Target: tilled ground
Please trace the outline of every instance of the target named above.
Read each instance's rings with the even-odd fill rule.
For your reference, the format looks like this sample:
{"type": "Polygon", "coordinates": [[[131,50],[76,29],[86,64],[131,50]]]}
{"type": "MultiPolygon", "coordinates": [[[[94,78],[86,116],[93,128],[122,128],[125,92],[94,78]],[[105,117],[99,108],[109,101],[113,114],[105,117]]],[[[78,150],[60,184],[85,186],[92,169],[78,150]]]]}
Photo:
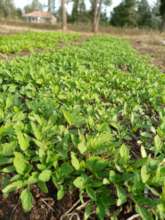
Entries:
{"type": "MultiPolygon", "coordinates": [[[[33,208],[31,212],[27,214],[22,211],[22,208],[19,200],[18,193],[14,193],[7,199],[3,198],[2,194],[0,194],[0,219],[3,220],[59,220],[61,216],[65,215],[65,212],[67,217],[70,213],[69,211],[71,207],[75,204],[77,199],[76,192],[71,194],[71,193],[66,195],[61,202],[54,199],[53,195],[46,194],[42,193],[40,193],[37,187],[33,187],[33,197],[34,195],[33,204],[33,208]]],[[[79,204],[77,202],[77,204],[71,211],[71,213],[77,208],[79,204]]],[[[80,215],[82,214],[79,212],[80,213],[76,212],[80,215]]],[[[62,219],[66,219],[68,218],[64,218],[62,219]]]]}

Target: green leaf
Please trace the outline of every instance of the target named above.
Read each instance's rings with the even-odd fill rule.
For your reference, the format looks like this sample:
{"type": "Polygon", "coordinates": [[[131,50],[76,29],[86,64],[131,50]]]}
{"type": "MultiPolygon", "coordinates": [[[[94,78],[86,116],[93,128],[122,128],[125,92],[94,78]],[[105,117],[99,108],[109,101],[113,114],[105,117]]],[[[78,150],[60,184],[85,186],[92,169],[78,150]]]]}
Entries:
{"type": "Polygon", "coordinates": [[[99,218],[97,219],[105,219],[106,215],[107,213],[108,215],[109,210],[111,205],[114,204],[114,200],[112,194],[111,196],[111,192],[110,188],[109,188],[105,186],[101,187],[100,188],[97,192],[97,199],[96,203],[97,207],[96,213],[97,212],[99,218]]]}
{"type": "Polygon", "coordinates": [[[37,183],[40,189],[43,193],[48,193],[48,189],[46,183],[44,182],[39,181],[38,183],[37,183]]]}
{"type": "Polygon", "coordinates": [[[73,125],[77,127],[79,127],[84,123],[84,119],[82,117],[79,113],[79,112],[74,111],[72,112],[68,112],[70,111],[63,110],[63,114],[66,121],[67,121],[70,126],[73,125]]]}
{"type": "Polygon", "coordinates": [[[73,116],[70,112],[63,110],[63,114],[65,118],[69,125],[72,125],[74,121],[74,117],[73,116]]]}
{"type": "Polygon", "coordinates": [[[58,177],[59,181],[60,181],[65,178],[68,178],[74,170],[72,166],[73,165],[68,164],[70,163],[64,162],[66,163],[63,163],[60,167],[56,169],[56,174],[58,177]]]}
{"type": "Polygon", "coordinates": [[[142,220],[153,220],[153,218],[149,211],[145,208],[141,207],[138,205],[136,205],[136,212],[141,216],[142,220]]]}
{"type": "Polygon", "coordinates": [[[145,183],[149,180],[150,176],[150,174],[149,174],[147,165],[143,165],[141,169],[141,174],[142,182],[145,183]]]}
{"type": "Polygon", "coordinates": [[[68,163],[66,162],[64,163],[57,169],[58,173],[62,178],[66,178],[70,175],[72,175],[70,174],[74,171],[73,167],[68,163]]]}
{"type": "Polygon", "coordinates": [[[86,184],[87,180],[85,176],[80,176],[76,178],[73,183],[75,186],[76,187],[80,189],[81,190],[85,189],[86,184]]]}
{"type": "Polygon", "coordinates": [[[87,151],[90,152],[98,153],[102,153],[110,149],[111,149],[110,146],[112,139],[112,137],[110,133],[104,133],[100,134],[96,135],[98,136],[93,137],[89,137],[87,143],[87,151]]]}
{"type": "Polygon", "coordinates": [[[57,192],[57,200],[61,200],[64,196],[65,192],[64,189],[65,188],[61,185],[58,191],[57,192]]]}
{"type": "Polygon", "coordinates": [[[85,141],[86,140],[84,140],[80,142],[77,147],[78,147],[78,149],[82,155],[83,154],[86,152],[87,148],[85,141]]]}
{"type": "Polygon", "coordinates": [[[17,136],[18,142],[22,151],[24,151],[28,149],[29,145],[29,139],[27,135],[22,133],[22,132],[17,130],[16,132],[17,136]]]}
{"type": "Polygon", "coordinates": [[[48,182],[50,180],[52,172],[50,171],[52,170],[45,170],[41,172],[39,176],[39,180],[43,182],[48,182]]]}
{"type": "Polygon", "coordinates": [[[92,201],[96,201],[96,194],[95,189],[94,191],[91,187],[87,186],[86,189],[86,191],[88,195],[92,200],[92,201]]]}
{"type": "Polygon", "coordinates": [[[31,175],[31,177],[30,175],[27,181],[28,184],[30,185],[34,184],[38,182],[38,172],[33,172],[31,175]]]}
{"type": "Polygon", "coordinates": [[[99,220],[104,220],[106,215],[106,210],[107,210],[105,202],[104,204],[101,198],[101,200],[99,199],[98,198],[97,205],[96,212],[98,216],[99,220]]]}
{"type": "Polygon", "coordinates": [[[5,156],[9,156],[13,155],[13,154],[15,150],[17,145],[15,141],[11,141],[13,142],[3,144],[1,145],[2,149],[2,154],[5,156]]]}
{"type": "Polygon", "coordinates": [[[84,213],[84,219],[82,220],[88,220],[92,213],[93,209],[93,204],[90,202],[86,207],[84,213]]]}
{"type": "Polygon", "coordinates": [[[164,202],[161,203],[157,205],[157,210],[160,216],[160,219],[165,219],[165,207],[164,202]]]}
{"type": "Polygon", "coordinates": [[[145,146],[141,146],[141,154],[142,158],[146,158],[147,157],[147,153],[144,147],[145,146]]]}
{"type": "Polygon", "coordinates": [[[42,134],[40,130],[36,125],[35,123],[31,122],[32,132],[33,130],[34,136],[35,136],[37,140],[42,140],[42,134]]]}
{"type": "Polygon", "coordinates": [[[1,171],[3,173],[11,173],[15,172],[15,167],[13,166],[8,166],[4,167],[1,171]]]}
{"type": "Polygon", "coordinates": [[[80,164],[78,158],[77,158],[75,153],[73,152],[71,152],[71,163],[73,167],[77,170],[81,169],[80,168],[80,164]]]}
{"type": "Polygon", "coordinates": [[[12,163],[13,159],[8,157],[0,156],[0,166],[7,165],[12,163]]]}
{"type": "Polygon", "coordinates": [[[165,182],[162,187],[162,192],[161,197],[165,202],[165,182]]]}
{"type": "Polygon", "coordinates": [[[4,194],[9,194],[9,193],[17,190],[23,187],[23,181],[19,180],[14,182],[13,182],[6,186],[2,191],[4,194]]]}
{"type": "Polygon", "coordinates": [[[110,183],[110,181],[106,178],[104,178],[103,181],[103,185],[109,185],[110,183]]]}
{"type": "Polygon", "coordinates": [[[154,142],[156,151],[158,154],[161,150],[163,145],[161,140],[159,136],[157,134],[154,138],[154,142]]]}
{"type": "Polygon", "coordinates": [[[27,168],[27,164],[28,166],[26,159],[25,160],[24,155],[18,152],[15,152],[15,155],[13,163],[15,168],[17,172],[18,173],[22,175],[23,174],[24,174],[27,168]]]}
{"type": "Polygon", "coordinates": [[[123,160],[125,163],[129,160],[130,156],[129,154],[129,150],[127,146],[125,144],[121,144],[123,145],[121,146],[119,151],[120,155],[120,156],[123,160]]]}
{"type": "Polygon", "coordinates": [[[109,174],[109,178],[110,182],[114,183],[118,183],[119,179],[120,181],[119,177],[114,170],[110,170],[109,174]]]}
{"type": "Polygon", "coordinates": [[[26,189],[22,191],[20,197],[22,206],[24,211],[27,212],[31,211],[33,204],[32,203],[33,199],[32,194],[28,189],[26,189]]]}
{"type": "Polygon", "coordinates": [[[120,206],[124,204],[127,200],[127,195],[124,189],[120,186],[116,186],[117,194],[118,199],[117,200],[117,206],[120,206]]]}
{"type": "Polygon", "coordinates": [[[14,97],[13,95],[8,95],[6,101],[6,109],[12,106],[13,105],[14,97]]]}
{"type": "Polygon", "coordinates": [[[100,176],[98,175],[102,175],[103,171],[104,173],[107,166],[108,168],[108,163],[109,165],[108,161],[105,160],[98,156],[92,156],[86,161],[86,165],[89,170],[93,173],[95,173],[95,175],[100,176]]]}
{"type": "Polygon", "coordinates": [[[6,135],[7,134],[13,134],[13,127],[9,124],[10,125],[1,126],[0,129],[0,137],[2,137],[6,135]]]}
{"type": "Polygon", "coordinates": [[[97,205],[96,212],[99,218],[99,220],[104,220],[106,215],[106,210],[104,206],[102,205],[97,205]]]}

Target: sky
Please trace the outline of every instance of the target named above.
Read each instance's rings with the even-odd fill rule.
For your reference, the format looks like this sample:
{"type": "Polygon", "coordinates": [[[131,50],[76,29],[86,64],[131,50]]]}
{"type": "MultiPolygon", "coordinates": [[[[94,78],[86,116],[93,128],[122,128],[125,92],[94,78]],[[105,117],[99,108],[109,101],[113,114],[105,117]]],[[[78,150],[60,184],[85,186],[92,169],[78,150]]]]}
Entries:
{"type": "MultiPolygon", "coordinates": [[[[16,6],[16,7],[21,8],[22,8],[26,5],[31,3],[33,1],[31,0],[14,0],[14,2],[16,6]]],[[[120,0],[112,0],[112,4],[111,9],[117,5],[122,1],[120,0]]],[[[46,5],[47,4],[47,0],[40,0],[41,3],[46,5]]],[[[156,0],[148,0],[148,1],[152,6],[156,0]]],[[[57,3],[61,1],[60,0],[56,0],[57,4],[59,4],[57,3]]]]}

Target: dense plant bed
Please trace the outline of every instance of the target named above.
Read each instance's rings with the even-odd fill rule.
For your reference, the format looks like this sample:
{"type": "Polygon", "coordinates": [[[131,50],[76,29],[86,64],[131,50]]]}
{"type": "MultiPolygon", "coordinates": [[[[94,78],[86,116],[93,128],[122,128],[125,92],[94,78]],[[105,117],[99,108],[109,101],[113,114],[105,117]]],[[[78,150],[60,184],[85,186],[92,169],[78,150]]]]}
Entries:
{"type": "Polygon", "coordinates": [[[60,43],[62,44],[76,40],[79,38],[79,34],[70,33],[68,34],[60,32],[27,32],[23,33],[19,33],[10,35],[4,35],[0,36],[0,53],[6,53],[8,54],[22,52],[33,52],[37,49],[55,49],[60,43]]]}
{"type": "Polygon", "coordinates": [[[165,76],[156,69],[149,66],[143,57],[142,58],[132,49],[128,43],[114,38],[97,36],[91,38],[81,46],[64,48],[56,52],[39,55],[33,55],[28,58],[20,58],[7,63],[3,61],[0,66],[0,149],[1,187],[5,198],[14,191],[19,193],[24,211],[29,212],[33,207],[36,198],[34,187],[38,187],[44,193],[53,196],[55,200],[60,200],[70,192],[78,190],[76,197],[80,199],[76,205],[82,207],[84,218],[75,207],[66,214],[79,213],[81,218],[88,219],[94,215],[96,219],[125,219],[135,214],[140,218],[146,220],[165,218],[165,162],[164,158],[165,152],[165,76]]]}

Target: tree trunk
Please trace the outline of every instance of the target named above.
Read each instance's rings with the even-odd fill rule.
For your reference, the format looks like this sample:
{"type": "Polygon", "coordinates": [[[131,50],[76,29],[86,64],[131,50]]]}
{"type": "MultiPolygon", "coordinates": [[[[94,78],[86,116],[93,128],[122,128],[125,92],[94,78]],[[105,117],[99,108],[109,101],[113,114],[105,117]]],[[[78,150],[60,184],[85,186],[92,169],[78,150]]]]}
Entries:
{"type": "Polygon", "coordinates": [[[51,12],[51,0],[48,0],[48,12],[51,12]]]}
{"type": "Polygon", "coordinates": [[[92,29],[94,33],[97,33],[99,28],[100,17],[101,13],[102,0],[94,0],[94,5],[93,9],[94,7],[93,20],[93,24],[92,29]]]}
{"type": "Polygon", "coordinates": [[[79,6],[79,0],[74,0],[73,8],[72,12],[72,16],[73,22],[78,22],[79,6]]]}
{"type": "Polygon", "coordinates": [[[162,32],[165,31],[165,12],[163,16],[162,15],[162,19],[161,30],[162,32]]]}
{"type": "Polygon", "coordinates": [[[99,26],[101,13],[101,9],[103,0],[100,0],[99,3],[98,9],[97,18],[96,30],[98,31],[99,30],[99,26]]]}
{"type": "Polygon", "coordinates": [[[62,30],[65,31],[67,30],[67,17],[66,4],[66,0],[61,0],[62,15],[62,30]]]}
{"type": "Polygon", "coordinates": [[[94,0],[93,11],[94,9],[93,14],[93,19],[92,30],[95,34],[98,30],[97,20],[97,16],[98,2],[100,0],[94,0]]]}

